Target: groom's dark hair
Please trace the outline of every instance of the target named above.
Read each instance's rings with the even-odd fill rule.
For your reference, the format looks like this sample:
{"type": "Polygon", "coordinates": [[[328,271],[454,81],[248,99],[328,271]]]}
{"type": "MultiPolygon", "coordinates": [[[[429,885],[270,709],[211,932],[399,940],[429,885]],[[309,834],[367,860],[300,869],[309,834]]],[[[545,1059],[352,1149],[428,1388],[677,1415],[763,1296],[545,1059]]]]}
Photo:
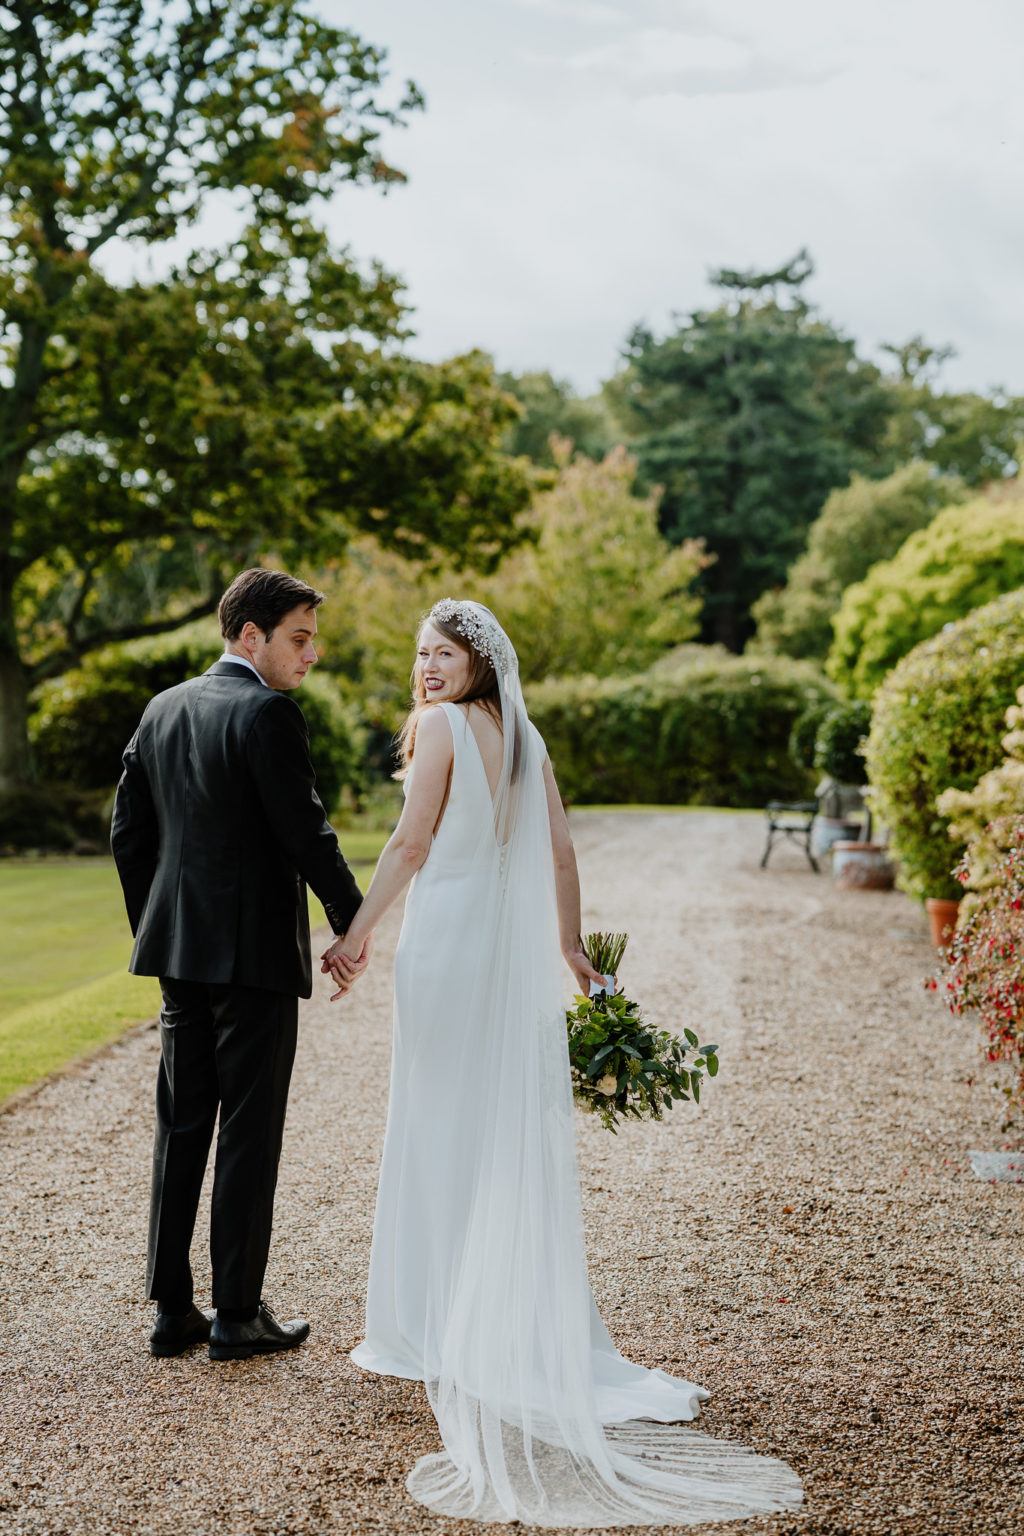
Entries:
{"type": "Polygon", "coordinates": [[[298,606],[315,609],[324,601],[324,594],[286,573],[262,568],[251,568],[237,575],[219,602],[218,612],[221,634],[228,642],[238,639],[245,624],[251,620],[268,638],[286,614],[298,606]]]}

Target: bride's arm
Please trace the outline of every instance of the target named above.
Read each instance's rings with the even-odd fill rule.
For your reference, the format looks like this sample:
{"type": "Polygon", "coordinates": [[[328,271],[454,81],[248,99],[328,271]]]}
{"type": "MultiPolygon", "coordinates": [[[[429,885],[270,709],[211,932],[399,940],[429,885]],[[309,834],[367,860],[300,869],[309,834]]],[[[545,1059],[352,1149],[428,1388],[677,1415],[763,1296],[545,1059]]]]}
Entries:
{"type": "Polygon", "coordinates": [[[589,980],[603,985],[604,977],[591,966],[583,947],[581,932],[580,889],[577,863],[568,824],[549,758],[545,758],[544,775],[553,853],[561,949],[582,993],[589,994],[589,980]]]}
{"type": "Polygon", "coordinates": [[[426,859],[446,794],[454,753],[451,729],[443,709],[427,709],[417,725],[415,744],[415,771],[410,778],[404,808],[395,830],[381,854],[367,892],[347,931],[323,954],[323,970],[330,970],[340,985],[347,981],[343,962],[355,963],[384,913],[388,910],[426,859]]]}

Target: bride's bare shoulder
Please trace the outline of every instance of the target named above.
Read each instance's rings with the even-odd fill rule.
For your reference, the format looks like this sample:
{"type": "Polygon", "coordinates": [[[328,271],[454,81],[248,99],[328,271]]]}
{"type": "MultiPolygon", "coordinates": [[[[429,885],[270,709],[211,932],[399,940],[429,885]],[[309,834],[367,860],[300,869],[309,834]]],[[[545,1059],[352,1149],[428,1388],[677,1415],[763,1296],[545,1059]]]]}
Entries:
{"type": "Polygon", "coordinates": [[[436,744],[440,746],[446,743],[451,746],[452,738],[451,724],[444,709],[436,706],[431,706],[423,710],[416,723],[416,747],[436,744]]]}

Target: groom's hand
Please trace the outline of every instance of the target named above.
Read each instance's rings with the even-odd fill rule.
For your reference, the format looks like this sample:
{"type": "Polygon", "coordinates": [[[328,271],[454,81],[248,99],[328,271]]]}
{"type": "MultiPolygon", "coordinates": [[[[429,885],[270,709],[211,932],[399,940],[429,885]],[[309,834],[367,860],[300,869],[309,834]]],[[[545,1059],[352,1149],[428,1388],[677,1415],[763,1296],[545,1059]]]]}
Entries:
{"type": "Polygon", "coordinates": [[[323,953],[321,970],[325,974],[331,974],[340,990],[331,996],[332,1001],[344,995],[367,967],[373,951],[373,935],[370,933],[358,955],[352,955],[346,948],[346,939],[344,935],[338,937],[330,947],[323,953]]]}

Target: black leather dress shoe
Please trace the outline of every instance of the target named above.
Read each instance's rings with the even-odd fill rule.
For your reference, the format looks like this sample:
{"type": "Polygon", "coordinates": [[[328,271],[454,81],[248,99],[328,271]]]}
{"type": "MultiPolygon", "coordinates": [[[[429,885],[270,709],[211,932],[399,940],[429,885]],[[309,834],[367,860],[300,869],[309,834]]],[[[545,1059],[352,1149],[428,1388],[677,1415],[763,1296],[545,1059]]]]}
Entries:
{"type": "Polygon", "coordinates": [[[211,1360],[227,1360],[248,1359],[255,1355],[275,1352],[295,1348],[309,1336],[310,1323],[300,1318],[279,1324],[268,1306],[261,1302],[256,1318],[246,1322],[230,1321],[215,1317],[211,1328],[209,1354],[211,1360]]]}
{"type": "Polygon", "coordinates": [[[202,1311],[193,1306],[190,1313],[185,1316],[176,1316],[162,1313],[158,1311],[154,1328],[150,1337],[151,1354],[158,1357],[178,1356],[193,1346],[209,1341],[215,1314],[214,1310],[202,1311]]]}

